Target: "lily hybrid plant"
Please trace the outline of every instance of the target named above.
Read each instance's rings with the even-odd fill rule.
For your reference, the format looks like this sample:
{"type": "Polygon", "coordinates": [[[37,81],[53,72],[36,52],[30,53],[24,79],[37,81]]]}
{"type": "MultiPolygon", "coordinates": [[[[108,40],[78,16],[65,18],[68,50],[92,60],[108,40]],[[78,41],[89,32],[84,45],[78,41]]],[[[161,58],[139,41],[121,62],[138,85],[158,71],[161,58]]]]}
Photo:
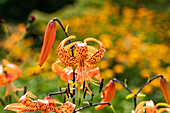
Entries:
{"type": "Polygon", "coordinates": [[[106,50],[102,42],[94,38],[86,38],[83,42],[79,41],[73,42],[70,41],[77,38],[73,35],[69,36],[67,31],[68,25],[65,29],[59,20],[55,18],[55,19],[49,21],[45,32],[44,39],[39,62],[39,64],[41,67],[46,60],[48,56],[54,42],[56,35],[56,20],[60,24],[67,37],[62,41],[60,43],[57,50],[59,58],[53,63],[51,68],[53,72],[60,76],[60,79],[68,84],[66,87],[62,88],[60,92],[50,93],[44,99],[32,100],[31,98],[35,98],[37,97],[30,92],[25,93],[19,100],[19,103],[15,103],[7,105],[4,109],[7,110],[11,110],[20,113],[27,111],[35,111],[40,110],[44,113],[48,113],[51,111],[58,113],[74,113],[92,106],[96,106],[95,109],[98,110],[102,109],[108,105],[111,109],[111,112],[116,113],[112,106],[110,102],[111,102],[115,94],[116,90],[116,82],[121,84],[130,94],[126,98],[133,98],[134,102],[134,110],[130,111],[133,113],[142,113],[145,109],[147,113],[160,113],[164,111],[169,111],[170,107],[170,90],[167,82],[163,75],[158,75],[148,81],[141,87],[137,93],[133,94],[131,90],[124,84],[115,78],[109,81],[107,85],[105,86],[101,95],[102,99],[100,103],[92,103],[93,98],[94,94],[90,88],[88,82],[89,82],[99,87],[99,94],[102,90],[104,78],[103,80],[100,76],[100,71],[99,67],[95,67],[95,64],[100,61],[105,54],[106,50]],[[137,106],[137,97],[143,96],[140,92],[143,88],[148,86],[146,85],[158,78],[160,78],[160,87],[164,97],[167,103],[159,103],[155,105],[152,100],[140,102],[137,106]],[[83,98],[85,98],[86,94],[87,93],[91,95],[91,102],[89,102],[89,105],[83,107],[77,108],[75,101],[75,96],[77,96],[75,90],[78,89],[79,105],[81,101],[80,89],[84,92],[83,98]],[[63,96],[73,99],[69,101],[63,103],[51,97],[52,95],[56,95],[58,94],[67,94],[63,96]],[[92,46],[88,45],[89,41],[96,42],[100,48],[98,49],[92,46]],[[164,108],[158,109],[157,106],[164,106],[164,108]],[[61,67],[60,63],[64,63],[65,67],[61,67]],[[56,104],[60,104],[62,106],[56,106],[56,104]],[[65,45],[67,41],[70,44],[65,45]]]}

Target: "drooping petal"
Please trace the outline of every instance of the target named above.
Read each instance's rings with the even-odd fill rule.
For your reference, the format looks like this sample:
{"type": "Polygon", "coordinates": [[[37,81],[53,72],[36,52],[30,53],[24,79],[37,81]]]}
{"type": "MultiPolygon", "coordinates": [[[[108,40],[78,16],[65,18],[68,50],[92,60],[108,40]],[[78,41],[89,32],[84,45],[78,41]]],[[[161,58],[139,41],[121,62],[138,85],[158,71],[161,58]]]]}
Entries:
{"type": "Polygon", "coordinates": [[[22,103],[12,103],[14,104],[10,104],[5,107],[4,110],[9,110],[17,112],[20,112],[18,111],[22,112],[22,110],[26,108],[22,103]]]}
{"type": "Polygon", "coordinates": [[[93,65],[100,61],[101,59],[104,55],[105,51],[106,51],[104,46],[99,40],[92,38],[86,38],[84,41],[84,42],[93,41],[99,44],[100,48],[87,62],[88,62],[93,65]]]}
{"type": "Polygon", "coordinates": [[[14,81],[18,79],[22,74],[22,70],[16,65],[12,63],[11,63],[5,59],[2,59],[2,61],[5,67],[4,67],[3,71],[6,71],[6,78],[10,81],[8,82],[13,81],[14,81]]]}
{"type": "Polygon", "coordinates": [[[76,62],[73,56],[68,53],[64,48],[65,43],[69,40],[71,39],[75,39],[75,36],[69,36],[69,37],[65,39],[59,44],[58,49],[58,54],[61,61],[62,62],[67,66],[73,66],[77,63],[76,62]]]}
{"type": "MultiPolygon", "coordinates": [[[[109,82],[105,87],[103,91],[103,98],[100,103],[105,102],[111,102],[111,101],[115,94],[115,82],[111,80],[109,82]]],[[[106,106],[108,105],[98,105],[94,108],[97,110],[99,110],[105,107],[106,106]]]]}
{"type": "Polygon", "coordinates": [[[60,79],[66,82],[72,81],[71,80],[73,77],[73,69],[70,67],[65,67],[67,68],[61,67],[58,63],[62,62],[59,60],[56,61],[56,62],[52,64],[52,71],[56,73],[56,74],[60,76],[60,79]]]}
{"type": "Polygon", "coordinates": [[[48,56],[49,53],[51,49],[55,39],[56,33],[56,22],[52,20],[50,20],[48,24],[45,32],[43,44],[40,57],[39,63],[40,67],[45,61],[48,56]]]}
{"type": "Polygon", "coordinates": [[[11,63],[5,59],[2,59],[2,61],[5,67],[9,67],[14,70],[15,70],[19,78],[22,74],[22,70],[15,64],[11,63]]]}
{"type": "Polygon", "coordinates": [[[163,76],[160,80],[160,87],[163,95],[167,103],[170,104],[170,91],[169,86],[167,81],[163,76]]]}
{"type": "Polygon", "coordinates": [[[95,77],[100,83],[101,81],[100,72],[99,67],[97,67],[95,68],[90,70],[90,74],[89,74],[91,78],[95,77]]]}

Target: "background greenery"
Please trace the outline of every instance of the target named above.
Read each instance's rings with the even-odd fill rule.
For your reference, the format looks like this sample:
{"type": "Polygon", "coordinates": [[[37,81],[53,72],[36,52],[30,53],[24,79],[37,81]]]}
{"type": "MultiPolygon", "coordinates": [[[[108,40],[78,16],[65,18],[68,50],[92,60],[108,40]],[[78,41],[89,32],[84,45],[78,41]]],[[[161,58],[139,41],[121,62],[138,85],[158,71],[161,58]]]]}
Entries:
{"type": "MultiPolygon", "coordinates": [[[[19,41],[22,34],[25,30],[26,19],[30,16],[35,16],[36,20],[32,25],[26,37],[21,42],[19,47],[15,49],[14,54],[10,57],[9,61],[18,65],[22,69],[23,73],[19,80],[14,81],[15,86],[20,87],[27,86],[27,89],[37,96],[37,98],[42,99],[49,93],[59,91],[60,86],[65,87],[67,84],[60,80],[58,76],[51,71],[51,65],[58,57],[56,49],[60,41],[66,37],[61,28],[57,24],[57,31],[55,43],[46,62],[41,68],[38,66],[38,62],[43,41],[43,37],[48,21],[54,18],[59,18],[65,27],[69,23],[69,34],[77,36],[77,40],[83,40],[88,37],[93,37],[98,39],[103,42],[107,50],[107,51],[104,57],[95,67],[99,66],[101,70],[101,77],[105,79],[105,85],[114,77],[123,82],[126,78],[128,87],[135,93],[147,80],[148,74],[152,77],[161,74],[165,76],[168,82],[170,82],[170,52],[169,43],[170,45],[169,14],[170,10],[168,6],[169,4],[168,0],[142,0],[125,0],[127,1],[119,0],[79,0],[75,1],[71,0],[60,1],[52,0],[46,1],[40,0],[25,1],[25,2],[18,0],[2,0],[0,3],[0,14],[6,21],[9,34],[9,38],[7,38],[2,26],[0,29],[0,59],[6,58],[9,53],[15,46],[18,41],[19,41]]],[[[112,104],[117,113],[129,113],[133,108],[133,100],[131,99],[126,100],[125,98],[129,93],[118,84],[115,85],[117,90],[113,100],[112,99],[112,104]]],[[[165,102],[159,87],[159,79],[145,87],[142,91],[147,97],[138,99],[138,102],[142,100],[148,100],[152,99],[155,103],[161,102],[165,102]]],[[[99,88],[92,85],[90,86],[95,95],[93,101],[95,103],[100,102],[101,98],[98,92],[99,88]]],[[[96,113],[94,107],[81,111],[88,113],[96,113]]],[[[98,113],[111,112],[108,106],[104,109],[97,111],[98,113]]],[[[0,87],[0,97],[3,97],[6,87],[0,87]]],[[[13,111],[3,111],[4,106],[0,105],[0,111],[3,113],[10,113],[13,111]]],[[[63,95],[52,96],[62,101],[63,101],[63,95]]],[[[84,101],[90,101],[90,96],[87,97],[84,101]]],[[[19,98],[23,93],[19,92],[19,98]]],[[[81,106],[85,106],[86,104],[81,103],[81,106]]],[[[16,102],[13,98],[11,102],[16,102]]],[[[83,92],[81,92],[81,96],[83,96],[83,92]]],[[[76,103],[78,103],[78,99],[76,99],[76,103]]],[[[8,100],[5,104],[9,104],[8,100]]]]}

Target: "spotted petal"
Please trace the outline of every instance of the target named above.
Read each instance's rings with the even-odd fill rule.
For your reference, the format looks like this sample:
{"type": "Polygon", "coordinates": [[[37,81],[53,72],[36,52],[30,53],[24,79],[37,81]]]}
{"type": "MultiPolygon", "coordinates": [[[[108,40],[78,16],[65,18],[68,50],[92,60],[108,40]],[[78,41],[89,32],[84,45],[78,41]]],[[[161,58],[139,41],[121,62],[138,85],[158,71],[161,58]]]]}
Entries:
{"type": "Polygon", "coordinates": [[[69,37],[65,39],[59,44],[58,49],[58,54],[61,61],[62,62],[66,65],[69,66],[73,66],[77,63],[76,62],[73,56],[68,53],[64,48],[65,43],[69,40],[71,39],[75,39],[75,36],[69,36],[69,37]]]}
{"type": "Polygon", "coordinates": [[[84,41],[84,42],[93,41],[99,44],[100,48],[87,62],[88,62],[93,65],[100,61],[101,59],[104,55],[105,51],[106,51],[104,46],[99,40],[92,38],[86,38],[84,41]]]}

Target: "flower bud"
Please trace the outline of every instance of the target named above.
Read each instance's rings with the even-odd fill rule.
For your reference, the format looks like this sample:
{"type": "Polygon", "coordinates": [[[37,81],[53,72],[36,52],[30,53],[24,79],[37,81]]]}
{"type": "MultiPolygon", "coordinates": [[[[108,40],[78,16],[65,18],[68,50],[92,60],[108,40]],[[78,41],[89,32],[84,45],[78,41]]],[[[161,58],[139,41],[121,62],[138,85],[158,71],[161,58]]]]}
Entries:
{"type": "Polygon", "coordinates": [[[35,21],[35,17],[34,16],[30,16],[32,17],[29,17],[28,21],[29,23],[33,23],[35,21]]]}
{"type": "Polygon", "coordinates": [[[160,82],[160,87],[163,95],[167,103],[170,104],[170,91],[167,80],[163,77],[161,77],[160,82]]]}
{"type": "MultiPolygon", "coordinates": [[[[107,102],[111,102],[111,101],[115,94],[115,82],[111,80],[109,82],[105,87],[103,91],[103,96],[102,94],[103,97],[101,98],[103,98],[100,103],[107,102]]],[[[97,110],[99,110],[105,107],[106,106],[108,105],[98,105],[94,108],[97,110]]]]}
{"type": "Polygon", "coordinates": [[[45,61],[50,51],[50,49],[51,49],[55,39],[56,33],[56,22],[52,20],[50,20],[48,24],[45,32],[43,44],[40,57],[39,65],[41,66],[45,61]]]}

